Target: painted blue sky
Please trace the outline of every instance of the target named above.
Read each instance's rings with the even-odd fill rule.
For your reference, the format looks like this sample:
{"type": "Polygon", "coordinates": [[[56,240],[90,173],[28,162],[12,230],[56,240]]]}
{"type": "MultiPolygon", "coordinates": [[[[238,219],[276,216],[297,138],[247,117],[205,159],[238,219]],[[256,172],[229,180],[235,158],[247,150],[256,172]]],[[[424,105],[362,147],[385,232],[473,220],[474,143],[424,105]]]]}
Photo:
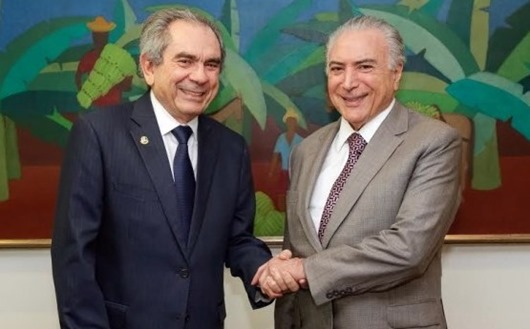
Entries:
{"type": "MultiPolygon", "coordinates": [[[[55,0],[10,0],[4,1],[0,0],[0,50],[4,50],[7,44],[15,37],[38,23],[48,19],[63,16],[93,16],[102,15],[110,19],[117,3],[123,0],[93,0],[89,1],[55,0]]],[[[292,2],[292,0],[268,0],[264,1],[248,0],[238,0],[237,4],[240,11],[241,37],[241,45],[244,50],[255,33],[265,25],[269,18],[281,8],[292,2]]],[[[504,21],[506,17],[523,4],[527,0],[492,0],[490,10],[492,14],[490,18],[491,32],[498,26],[505,25],[504,21]]],[[[220,15],[224,0],[181,0],[176,3],[196,6],[209,12],[216,17],[220,17],[220,15]]],[[[310,9],[299,18],[302,20],[317,12],[326,11],[337,11],[339,0],[315,0],[310,9]]],[[[146,18],[147,14],[144,8],[153,5],[168,3],[167,1],[155,0],[128,0],[139,20],[142,21],[146,18]]],[[[366,0],[362,1],[353,1],[356,5],[371,4],[397,4],[398,0],[366,0]]],[[[444,20],[448,8],[452,0],[445,0],[438,16],[439,20],[444,20]]]]}

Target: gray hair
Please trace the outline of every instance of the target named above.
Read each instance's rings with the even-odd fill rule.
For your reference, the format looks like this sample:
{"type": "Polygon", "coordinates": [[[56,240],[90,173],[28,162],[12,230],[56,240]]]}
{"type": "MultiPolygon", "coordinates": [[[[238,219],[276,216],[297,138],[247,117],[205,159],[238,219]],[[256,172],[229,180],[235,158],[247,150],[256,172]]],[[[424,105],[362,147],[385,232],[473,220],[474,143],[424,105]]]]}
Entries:
{"type": "Polygon", "coordinates": [[[395,69],[399,65],[404,65],[406,61],[405,52],[405,48],[403,40],[398,30],[384,20],[371,16],[357,16],[350,19],[335,30],[329,37],[326,47],[326,75],[328,72],[329,54],[338,37],[345,32],[350,31],[356,31],[374,29],[379,31],[383,34],[389,49],[389,69],[395,69]]]}
{"type": "Polygon", "coordinates": [[[147,18],[143,26],[140,39],[140,53],[145,54],[148,60],[152,62],[155,66],[161,64],[163,60],[163,53],[170,43],[171,39],[168,29],[169,25],[178,20],[182,20],[186,22],[194,23],[208,27],[213,31],[219,43],[221,54],[221,67],[224,62],[225,56],[225,51],[221,34],[217,26],[204,16],[194,13],[187,9],[182,9],[168,8],[156,12],[147,18]]]}

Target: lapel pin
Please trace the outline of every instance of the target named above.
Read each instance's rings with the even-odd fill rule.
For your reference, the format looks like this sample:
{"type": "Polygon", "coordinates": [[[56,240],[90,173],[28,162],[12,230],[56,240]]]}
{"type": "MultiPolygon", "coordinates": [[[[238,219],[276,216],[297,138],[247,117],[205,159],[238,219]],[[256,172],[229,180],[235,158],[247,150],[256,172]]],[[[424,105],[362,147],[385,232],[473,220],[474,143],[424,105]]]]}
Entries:
{"type": "Polygon", "coordinates": [[[149,143],[149,140],[147,136],[141,136],[140,141],[141,144],[145,145],[149,143]]]}

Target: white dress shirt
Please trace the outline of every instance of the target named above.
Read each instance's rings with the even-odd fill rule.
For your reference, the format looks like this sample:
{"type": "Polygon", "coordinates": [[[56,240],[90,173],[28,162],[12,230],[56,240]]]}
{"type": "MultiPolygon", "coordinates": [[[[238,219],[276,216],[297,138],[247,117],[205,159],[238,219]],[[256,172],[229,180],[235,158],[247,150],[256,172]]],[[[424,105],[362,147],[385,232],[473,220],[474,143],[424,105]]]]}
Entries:
{"type": "MultiPolygon", "coordinates": [[[[164,144],[172,173],[173,175],[173,161],[178,146],[178,142],[175,136],[170,132],[175,128],[183,124],[179,122],[174,118],[168,112],[157,99],[153,92],[151,91],[150,96],[156,118],[164,144]]],[[[197,136],[198,122],[198,118],[196,117],[186,124],[191,128],[193,132],[188,141],[188,150],[195,177],[196,179],[197,173],[198,141],[197,136]]]]}
{"type": "Polygon", "coordinates": [[[336,179],[337,179],[346,163],[349,153],[349,148],[347,140],[352,133],[357,132],[369,143],[371,139],[394,105],[395,98],[386,109],[377,115],[361,127],[360,131],[355,131],[349,123],[344,118],[340,117],[340,127],[329,149],[322,166],[314,188],[309,207],[310,216],[316,231],[318,232],[323,211],[331,189],[336,179]]]}

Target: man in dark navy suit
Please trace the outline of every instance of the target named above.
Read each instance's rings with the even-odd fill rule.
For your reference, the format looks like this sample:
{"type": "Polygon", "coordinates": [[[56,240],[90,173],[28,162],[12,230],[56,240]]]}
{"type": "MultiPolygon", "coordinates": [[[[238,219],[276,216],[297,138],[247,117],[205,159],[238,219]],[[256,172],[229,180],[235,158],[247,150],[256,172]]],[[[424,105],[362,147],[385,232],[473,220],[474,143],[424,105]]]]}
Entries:
{"type": "Polygon", "coordinates": [[[140,67],[150,90],[136,101],[81,116],[72,129],[61,177],[59,196],[51,253],[61,328],[196,329],[222,328],[225,316],[223,281],[224,264],[243,281],[252,307],[257,308],[268,304],[250,283],[259,266],[271,258],[269,247],[251,234],[255,204],[248,150],[244,138],[202,114],[217,93],[224,56],[224,50],[219,32],[211,22],[186,10],[169,9],[154,13],[144,24],[140,44],[140,67]],[[179,130],[185,131],[187,141],[178,143],[179,130]],[[189,171],[183,173],[180,163],[184,159],[189,171]],[[183,158],[174,158],[179,152],[183,158]]]}

